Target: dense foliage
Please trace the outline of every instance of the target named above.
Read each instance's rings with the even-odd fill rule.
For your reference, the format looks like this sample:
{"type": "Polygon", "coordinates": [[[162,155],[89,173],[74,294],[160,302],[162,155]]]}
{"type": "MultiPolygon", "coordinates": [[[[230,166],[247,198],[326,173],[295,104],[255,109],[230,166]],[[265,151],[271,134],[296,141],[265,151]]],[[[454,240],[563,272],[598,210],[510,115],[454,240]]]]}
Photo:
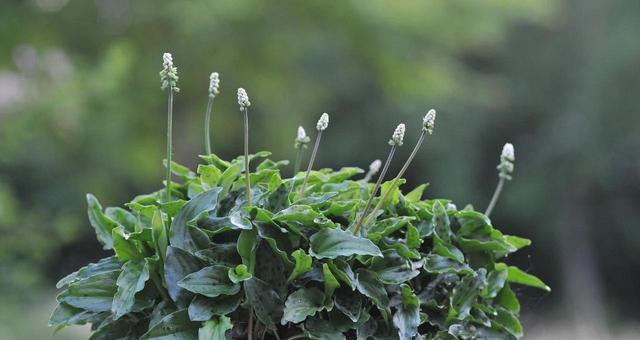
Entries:
{"type": "Polygon", "coordinates": [[[260,152],[248,157],[255,163],[262,160],[251,174],[252,206],[246,205],[243,156],[229,162],[212,155],[205,156],[195,172],[174,163],[170,168],[181,183],[172,183],[171,202],[164,203],[162,191],[136,197],[123,208],[103,208],[92,194],[87,196],[90,222],[104,248],[114,250],[114,255],[82,268],[59,281],[59,304],[52,316],[50,324],[59,328],[69,325],[92,323],[92,339],[223,339],[227,338],[394,339],[516,338],[522,336],[518,302],[510,284],[521,284],[549,290],[540,280],[502,261],[509,254],[530,244],[529,240],[504,234],[493,227],[488,217],[468,207],[460,210],[446,199],[421,199],[427,184],[405,193],[385,182],[383,190],[393,190],[373,219],[363,226],[359,235],[353,235],[353,225],[374,185],[357,179],[363,170],[350,167],[336,171],[325,169],[311,172],[304,198],[297,190],[302,184],[304,173],[283,180],[279,169],[288,162],[268,160],[269,152],[260,152]]]}

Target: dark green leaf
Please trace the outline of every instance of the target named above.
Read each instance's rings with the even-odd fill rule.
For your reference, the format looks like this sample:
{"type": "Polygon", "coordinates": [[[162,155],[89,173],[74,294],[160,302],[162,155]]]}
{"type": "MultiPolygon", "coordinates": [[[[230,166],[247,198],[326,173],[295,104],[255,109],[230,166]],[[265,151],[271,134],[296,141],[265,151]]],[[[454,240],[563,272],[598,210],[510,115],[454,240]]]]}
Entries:
{"type": "Polygon", "coordinates": [[[362,255],[383,256],[378,247],[369,240],[364,238],[354,236],[350,232],[337,229],[324,229],[314,234],[310,239],[310,249],[309,254],[319,259],[328,258],[336,258],[340,256],[362,255]]]}
{"type": "Polygon", "coordinates": [[[221,265],[213,265],[215,266],[206,267],[198,271],[188,275],[178,282],[178,286],[179,286],[191,292],[209,297],[215,297],[221,295],[233,295],[239,292],[240,286],[232,282],[229,278],[229,268],[221,265]]]}
{"type": "Polygon", "coordinates": [[[507,269],[508,273],[507,280],[510,282],[542,289],[548,292],[552,290],[545,283],[538,278],[533,275],[527,273],[514,266],[507,266],[503,263],[497,263],[496,266],[496,270],[507,269]]]}
{"type": "Polygon", "coordinates": [[[388,307],[389,303],[389,299],[386,291],[383,284],[378,280],[376,274],[370,271],[363,269],[358,269],[357,274],[357,288],[360,293],[370,298],[378,307],[383,309],[388,307]]]}
{"type": "Polygon", "coordinates": [[[181,307],[186,307],[192,297],[192,294],[178,285],[178,282],[188,275],[202,268],[199,262],[195,257],[183,250],[169,246],[167,250],[166,259],[164,266],[165,276],[165,280],[170,297],[181,307]]]}
{"type": "Polygon", "coordinates": [[[198,330],[198,340],[226,340],[225,333],[233,328],[231,321],[231,319],[225,316],[220,316],[212,319],[212,320],[204,322],[202,327],[198,330]]]}
{"type": "Polygon", "coordinates": [[[191,252],[199,251],[198,246],[189,232],[187,224],[190,221],[194,219],[204,212],[208,212],[214,210],[216,207],[219,193],[223,189],[216,187],[195,197],[186,204],[173,220],[171,224],[170,235],[170,242],[173,247],[179,248],[191,252]]]}
{"type": "Polygon", "coordinates": [[[116,284],[118,288],[113,298],[112,310],[115,320],[132,311],[135,300],[135,295],[145,287],[145,284],[149,277],[150,266],[149,259],[145,258],[144,260],[132,260],[124,264],[121,272],[117,280],[116,284]]]}
{"type": "Polygon", "coordinates": [[[239,265],[238,265],[234,268],[229,268],[228,272],[228,276],[230,280],[234,283],[238,283],[249,279],[252,277],[252,274],[248,272],[248,267],[242,264],[241,264],[239,265]]]}
{"type": "Polygon", "coordinates": [[[166,316],[159,322],[148,330],[149,331],[142,335],[139,339],[158,339],[167,340],[171,339],[190,340],[197,340],[198,324],[189,320],[189,317],[186,309],[182,309],[166,316]]]}
{"type": "Polygon", "coordinates": [[[323,263],[322,267],[324,282],[324,294],[326,299],[330,299],[332,297],[333,293],[336,289],[340,287],[339,283],[331,271],[327,263],[323,263]]]}
{"type": "Polygon", "coordinates": [[[63,278],[56,284],[56,288],[61,288],[73,282],[84,279],[97,274],[102,273],[118,270],[122,267],[122,263],[116,257],[112,256],[100,260],[96,263],[91,263],[75,272],[70,274],[63,278]]]}
{"type": "Polygon", "coordinates": [[[317,289],[313,288],[301,288],[287,297],[285,304],[284,313],[281,322],[282,325],[286,325],[288,322],[297,323],[304,321],[307,317],[315,315],[319,311],[324,310],[324,305],[325,295],[317,289]]]}
{"type": "Polygon", "coordinates": [[[336,291],[334,300],[336,308],[343,313],[348,317],[354,322],[358,321],[360,317],[362,310],[362,300],[361,295],[355,294],[348,290],[344,289],[340,289],[336,291]]]}
{"type": "Polygon", "coordinates": [[[189,316],[192,321],[205,321],[210,319],[214,315],[226,315],[236,310],[240,304],[242,296],[240,293],[235,295],[222,295],[214,298],[210,298],[200,295],[196,296],[189,306],[188,310],[189,316]]]}
{"type": "Polygon", "coordinates": [[[480,292],[486,285],[486,272],[483,267],[477,271],[476,275],[471,275],[465,276],[457,286],[453,290],[451,297],[451,303],[450,316],[454,317],[457,319],[463,319],[467,317],[476,298],[480,293],[480,292]]]}
{"type": "Polygon", "coordinates": [[[96,198],[88,193],[86,197],[88,206],[88,215],[91,225],[94,229],[98,239],[103,246],[103,249],[110,249],[113,247],[112,230],[118,226],[118,224],[103,213],[102,207],[96,198]]]}
{"type": "Polygon", "coordinates": [[[402,286],[403,303],[398,307],[396,312],[393,317],[393,324],[398,330],[398,335],[400,340],[409,340],[414,338],[418,331],[418,327],[420,323],[420,310],[418,298],[415,295],[407,285],[402,286]]]}
{"type": "Polygon", "coordinates": [[[439,255],[434,254],[430,254],[425,257],[425,261],[424,268],[427,272],[440,274],[443,273],[471,273],[472,271],[469,266],[439,255]]]}
{"type": "Polygon", "coordinates": [[[288,279],[288,282],[290,282],[297,278],[298,276],[311,270],[312,264],[312,257],[308,255],[301,249],[296,249],[292,254],[295,260],[295,266],[288,279]]]}
{"type": "Polygon", "coordinates": [[[283,314],[283,302],[279,295],[265,282],[255,277],[243,282],[246,298],[253,309],[258,319],[270,329],[276,329],[276,325],[280,320],[283,314]]]}

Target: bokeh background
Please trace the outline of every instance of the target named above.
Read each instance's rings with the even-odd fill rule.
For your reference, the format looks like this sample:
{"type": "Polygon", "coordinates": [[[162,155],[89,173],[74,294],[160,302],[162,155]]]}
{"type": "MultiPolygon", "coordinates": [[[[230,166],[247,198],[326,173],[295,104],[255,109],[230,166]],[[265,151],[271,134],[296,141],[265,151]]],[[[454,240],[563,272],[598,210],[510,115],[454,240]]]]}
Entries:
{"type": "MultiPolygon", "coordinates": [[[[497,181],[496,165],[502,144],[508,140],[516,146],[516,178],[508,183],[492,219],[501,230],[533,239],[533,246],[509,260],[543,278],[554,290],[549,294],[521,288],[526,339],[637,339],[640,335],[640,107],[640,3],[636,0],[593,0],[308,1],[4,0],[0,2],[0,324],[0,339],[43,339],[53,336],[45,324],[55,304],[55,280],[102,254],[86,218],[84,193],[93,192],[105,205],[121,205],[136,194],[153,191],[162,183],[165,127],[165,96],[159,82],[162,52],[171,51],[181,76],[174,114],[175,159],[193,167],[203,151],[202,123],[210,71],[221,73],[221,95],[214,105],[213,151],[228,159],[242,152],[241,117],[237,109],[235,88],[246,87],[251,99],[251,150],[271,150],[276,159],[292,159],[296,127],[303,124],[310,132],[322,111],[331,113],[331,123],[319,151],[318,167],[367,166],[373,159],[385,157],[387,139],[400,121],[408,124],[407,146],[416,140],[422,115],[431,107],[438,109],[437,127],[408,172],[408,188],[429,181],[428,196],[453,198],[459,206],[470,203],[480,210],[486,206],[497,181]]],[[[86,338],[86,329],[74,328],[58,332],[56,339],[86,338]]],[[[409,146],[400,152],[405,158],[411,150],[409,146]]]]}

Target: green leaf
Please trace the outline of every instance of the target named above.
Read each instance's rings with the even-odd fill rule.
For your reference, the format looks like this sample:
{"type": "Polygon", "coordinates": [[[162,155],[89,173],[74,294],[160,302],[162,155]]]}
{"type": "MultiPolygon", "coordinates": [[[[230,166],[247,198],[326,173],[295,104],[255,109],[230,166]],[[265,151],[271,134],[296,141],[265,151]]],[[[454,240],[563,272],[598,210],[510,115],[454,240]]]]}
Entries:
{"type": "Polygon", "coordinates": [[[480,268],[475,275],[466,275],[461,281],[453,290],[451,297],[451,309],[449,310],[450,316],[461,320],[467,317],[476,298],[480,293],[482,289],[486,286],[486,272],[484,268],[480,268]]]}
{"type": "Polygon", "coordinates": [[[86,198],[88,206],[88,215],[90,222],[96,233],[98,241],[103,245],[103,249],[109,249],[113,248],[112,230],[118,226],[118,224],[103,213],[102,207],[96,198],[91,194],[87,194],[86,198]]]}
{"type": "Polygon", "coordinates": [[[125,263],[119,276],[118,277],[116,284],[118,288],[113,298],[112,310],[115,320],[132,311],[135,300],[135,295],[143,289],[147,280],[149,279],[150,264],[149,259],[145,258],[144,260],[133,260],[125,263]]]}
{"type": "Polygon", "coordinates": [[[383,283],[388,284],[400,284],[408,281],[414,278],[420,274],[419,270],[412,268],[409,262],[400,256],[393,250],[384,250],[384,258],[374,258],[371,262],[369,269],[377,274],[378,279],[383,283]]]}
{"type": "Polygon", "coordinates": [[[169,295],[176,304],[180,307],[186,307],[192,297],[192,293],[182,288],[178,284],[178,282],[191,273],[195,272],[201,268],[200,262],[195,257],[183,250],[169,246],[167,250],[166,259],[164,266],[165,277],[165,281],[169,295]]]}
{"type": "Polygon", "coordinates": [[[448,216],[447,212],[444,206],[439,201],[435,201],[432,208],[433,210],[433,217],[432,221],[434,228],[435,234],[443,240],[449,242],[451,234],[450,224],[450,220],[448,216]]]}
{"type": "Polygon", "coordinates": [[[287,281],[290,282],[297,278],[299,276],[311,270],[312,266],[312,257],[308,255],[301,249],[296,249],[292,254],[295,260],[295,266],[289,277],[287,281]]]}
{"type": "Polygon", "coordinates": [[[398,335],[400,340],[409,340],[414,338],[418,331],[418,327],[420,324],[420,307],[419,300],[407,285],[402,285],[401,287],[403,299],[403,303],[398,307],[396,312],[393,317],[393,324],[398,330],[398,335]]]}
{"type": "Polygon", "coordinates": [[[257,318],[266,326],[271,329],[276,329],[276,325],[280,320],[283,314],[282,300],[276,291],[263,281],[255,277],[243,282],[246,297],[257,318]]]}
{"type": "Polygon", "coordinates": [[[222,189],[217,187],[198,195],[189,201],[188,201],[173,220],[171,224],[170,235],[170,242],[172,246],[193,253],[198,250],[198,245],[193,239],[186,224],[197,217],[201,214],[216,209],[219,194],[222,189]]]}
{"type": "Polygon", "coordinates": [[[189,316],[192,321],[205,321],[210,319],[214,315],[225,315],[231,313],[237,309],[241,302],[242,296],[240,293],[235,295],[222,295],[214,298],[210,298],[200,295],[195,297],[189,306],[188,311],[189,316]]]}
{"type": "Polygon", "coordinates": [[[329,267],[335,276],[341,281],[347,284],[353,290],[355,290],[357,282],[355,275],[348,263],[344,261],[339,259],[329,260],[329,267]]]}
{"type": "Polygon", "coordinates": [[[531,245],[531,240],[524,238],[519,237],[510,235],[504,235],[503,237],[504,241],[505,241],[518,250],[527,246],[531,245]]]}
{"type": "Polygon", "coordinates": [[[234,268],[229,268],[228,272],[228,276],[230,280],[234,283],[238,283],[249,279],[253,276],[248,271],[247,265],[241,264],[239,265],[238,265],[234,268]]]}
{"type": "Polygon", "coordinates": [[[520,309],[520,305],[518,300],[515,294],[511,289],[508,283],[506,283],[499,293],[496,298],[497,303],[507,309],[515,313],[519,313],[520,309]]]}
{"type": "Polygon", "coordinates": [[[100,260],[96,263],[91,263],[75,272],[70,274],[58,281],[55,288],[60,288],[76,281],[84,279],[97,274],[102,273],[118,270],[122,267],[122,263],[116,257],[112,256],[100,260]]]}
{"type": "Polygon", "coordinates": [[[442,256],[435,254],[430,254],[425,257],[425,261],[424,268],[427,272],[439,274],[450,273],[468,274],[473,272],[471,268],[466,264],[462,264],[458,262],[442,256]]]}
{"type": "Polygon", "coordinates": [[[550,292],[551,288],[545,284],[542,280],[533,275],[529,274],[514,266],[508,266],[503,263],[496,263],[496,270],[507,268],[508,274],[507,281],[514,283],[533,287],[545,290],[545,291],[550,292]]]}
{"type": "Polygon", "coordinates": [[[406,244],[408,248],[414,249],[418,249],[422,243],[423,242],[420,236],[420,234],[417,228],[410,224],[409,224],[407,228],[406,237],[406,244]]]}
{"type": "Polygon", "coordinates": [[[324,305],[325,295],[319,290],[315,288],[302,288],[288,296],[285,304],[284,313],[282,317],[281,324],[285,326],[288,322],[297,323],[304,321],[307,317],[315,315],[319,311],[324,310],[324,305]]]}
{"type": "Polygon", "coordinates": [[[157,252],[161,259],[162,263],[164,263],[168,245],[168,241],[167,230],[165,227],[164,222],[161,211],[158,209],[156,209],[151,220],[152,236],[153,242],[157,252]]]}
{"type": "Polygon", "coordinates": [[[350,319],[354,322],[358,321],[360,317],[362,310],[362,300],[361,295],[354,294],[348,290],[344,289],[340,289],[336,291],[334,299],[335,304],[336,308],[344,314],[350,319]]]}
{"type": "Polygon", "coordinates": [[[332,323],[327,320],[314,318],[310,318],[305,322],[304,327],[306,334],[310,339],[317,340],[325,340],[329,339],[334,340],[345,340],[346,338],[332,323]]]}
{"type": "Polygon", "coordinates": [[[136,217],[128,211],[119,207],[107,207],[105,210],[105,215],[113,221],[124,227],[128,232],[135,232],[136,217]]]}
{"type": "Polygon", "coordinates": [[[333,293],[336,289],[340,287],[339,283],[331,271],[327,263],[323,263],[322,267],[324,282],[324,294],[326,299],[330,299],[332,297],[333,293]]]}
{"type": "Polygon", "coordinates": [[[254,272],[256,252],[257,246],[258,244],[257,233],[255,229],[251,230],[243,230],[240,234],[238,238],[237,245],[237,251],[241,258],[244,265],[246,265],[250,273],[254,272]]]}
{"type": "Polygon", "coordinates": [[[218,185],[221,189],[220,194],[222,195],[219,197],[224,197],[228,194],[231,187],[236,180],[241,174],[242,164],[235,163],[229,167],[223,172],[218,181],[218,185]]]}
{"type": "Polygon", "coordinates": [[[92,319],[97,313],[90,312],[83,309],[74,307],[69,305],[65,303],[60,303],[56,308],[52,314],[49,321],[48,326],[51,327],[57,327],[59,329],[65,326],[74,324],[81,325],[86,323],[92,319]]]}
{"type": "Polygon", "coordinates": [[[202,327],[198,330],[198,340],[226,340],[225,333],[233,328],[231,321],[231,319],[225,316],[220,316],[208,321],[204,322],[202,327]]]}
{"type": "Polygon", "coordinates": [[[273,217],[274,221],[282,222],[286,224],[292,224],[298,227],[316,227],[315,219],[321,216],[321,214],[308,205],[293,205],[277,213],[273,217]]]}
{"type": "Polygon", "coordinates": [[[420,201],[421,198],[425,189],[427,188],[429,184],[425,183],[420,185],[412,190],[412,191],[405,195],[405,199],[410,202],[416,202],[420,201]]]}
{"type": "Polygon", "coordinates": [[[434,235],[433,242],[434,244],[433,251],[437,254],[442,256],[456,261],[460,263],[460,264],[464,264],[464,256],[462,252],[457,248],[451,244],[442,240],[436,235],[434,235]]]}
{"type": "Polygon", "coordinates": [[[503,329],[512,335],[518,338],[522,337],[523,333],[523,329],[518,319],[518,317],[508,310],[500,307],[496,307],[497,315],[492,318],[492,323],[503,329]]]}
{"type": "Polygon", "coordinates": [[[490,272],[487,276],[487,286],[483,292],[483,297],[492,298],[496,297],[496,296],[500,291],[503,287],[507,279],[508,275],[508,271],[506,268],[501,270],[494,270],[490,272]]]}
{"type": "Polygon", "coordinates": [[[125,340],[131,339],[132,333],[134,333],[134,328],[136,325],[134,320],[126,318],[116,320],[107,320],[100,323],[100,327],[89,337],[89,340],[102,340],[127,339],[125,340]]]}
{"type": "Polygon", "coordinates": [[[238,264],[241,260],[237,250],[237,244],[234,242],[230,242],[228,243],[214,244],[209,248],[201,250],[195,253],[196,257],[211,264],[219,264],[229,266],[234,266],[238,264]]]}
{"type": "Polygon", "coordinates": [[[383,284],[378,280],[376,274],[370,271],[361,268],[357,270],[357,288],[360,293],[370,298],[379,308],[383,309],[388,307],[389,303],[389,299],[386,291],[383,284]]]}
{"type": "Polygon", "coordinates": [[[113,301],[113,297],[117,290],[116,281],[121,270],[99,273],[84,279],[74,282],[69,285],[68,289],[59,294],[57,298],[59,302],[65,303],[71,306],[93,312],[99,312],[110,311],[113,301]]]}
{"type": "Polygon", "coordinates": [[[229,278],[229,268],[221,265],[213,265],[215,266],[206,267],[198,271],[188,275],[178,282],[178,286],[179,286],[191,292],[209,297],[215,297],[221,295],[233,295],[239,292],[240,286],[232,282],[229,278]]]}
{"type": "MultiPolygon", "coordinates": [[[[171,163],[171,172],[182,180],[185,181],[191,180],[196,178],[196,175],[188,168],[173,161],[171,163]]],[[[163,158],[163,165],[166,169],[167,165],[167,160],[163,158]]]]}
{"type": "Polygon", "coordinates": [[[319,259],[328,258],[334,259],[340,256],[365,255],[378,256],[382,256],[380,249],[368,239],[354,236],[350,232],[337,229],[324,229],[311,236],[310,241],[310,255],[319,259]]]}
{"type": "Polygon", "coordinates": [[[215,165],[211,165],[199,164],[197,168],[197,172],[200,176],[201,181],[209,187],[207,188],[212,188],[216,186],[223,172],[215,165]]]}
{"type": "Polygon", "coordinates": [[[140,337],[141,340],[146,339],[167,340],[172,339],[189,340],[193,340],[197,339],[198,323],[193,322],[190,320],[186,309],[182,309],[168,315],[155,325],[149,329],[150,330],[140,337]]]}
{"type": "Polygon", "coordinates": [[[139,251],[134,241],[122,226],[112,229],[113,248],[118,258],[119,259],[124,262],[131,260],[140,259],[143,257],[139,251]]]}

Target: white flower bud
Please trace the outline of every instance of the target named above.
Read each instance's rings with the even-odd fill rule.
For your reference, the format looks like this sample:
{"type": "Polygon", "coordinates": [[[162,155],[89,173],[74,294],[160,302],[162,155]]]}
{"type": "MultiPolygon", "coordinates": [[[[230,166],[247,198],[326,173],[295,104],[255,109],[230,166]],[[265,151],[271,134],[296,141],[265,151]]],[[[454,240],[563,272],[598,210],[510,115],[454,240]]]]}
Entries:
{"type": "Polygon", "coordinates": [[[435,126],[436,111],[434,109],[430,109],[426,114],[423,119],[423,129],[429,133],[430,134],[432,134],[435,126]]]}
{"type": "Polygon", "coordinates": [[[389,140],[389,144],[393,146],[402,146],[403,144],[403,140],[405,132],[405,124],[401,123],[397,127],[394,132],[391,139],[389,140]]]}
{"type": "Polygon", "coordinates": [[[381,160],[377,159],[376,158],[369,166],[369,172],[373,174],[377,173],[380,169],[381,165],[382,165],[381,160]]]}
{"type": "Polygon", "coordinates": [[[161,81],[161,89],[165,90],[166,89],[170,89],[171,91],[178,92],[179,90],[176,85],[179,78],[177,74],[177,69],[178,68],[174,67],[172,55],[169,53],[163,53],[163,69],[160,73],[161,81]]]}
{"type": "Polygon", "coordinates": [[[327,113],[323,113],[319,119],[317,123],[316,127],[318,131],[322,131],[326,129],[328,126],[329,120],[329,116],[327,113]]]}
{"type": "Polygon", "coordinates": [[[506,143],[503,147],[502,152],[500,158],[500,162],[497,168],[499,171],[499,177],[504,179],[511,180],[512,178],[511,174],[513,173],[514,169],[515,154],[513,145],[510,143],[506,143]]]}
{"type": "Polygon", "coordinates": [[[214,72],[210,74],[209,91],[209,97],[214,98],[218,93],[219,95],[219,85],[220,81],[218,72],[214,72]]]}
{"type": "Polygon", "coordinates": [[[247,108],[251,106],[247,92],[242,88],[238,88],[237,93],[238,104],[240,105],[240,109],[242,110],[247,108]]]}
{"type": "Polygon", "coordinates": [[[294,144],[294,148],[298,149],[302,147],[306,148],[308,143],[310,142],[310,138],[307,136],[305,131],[303,127],[299,126],[297,131],[297,135],[294,144]]]}

